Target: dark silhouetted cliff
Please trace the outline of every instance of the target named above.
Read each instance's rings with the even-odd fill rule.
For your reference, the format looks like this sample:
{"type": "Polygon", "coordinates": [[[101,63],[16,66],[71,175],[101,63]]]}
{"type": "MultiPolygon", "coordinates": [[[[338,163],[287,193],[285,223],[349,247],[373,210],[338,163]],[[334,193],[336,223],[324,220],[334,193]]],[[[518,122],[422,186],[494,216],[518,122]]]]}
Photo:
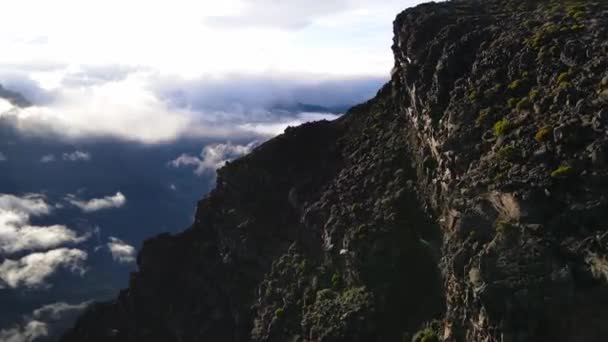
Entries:
{"type": "Polygon", "coordinates": [[[63,342],[114,341],[309,341],[576,341],[608,341],[608,134],[608,6],[602,1],[455,1],[417,6],[398,15],[394,25],[394,67],[391,80],[372,101],[355,107],[336,122],[316,122],[293,128],[218,171],[218,187],[199,203],[194,224],[180,235],[161,235],[147,241],[138,257],[139,269],[115,301],[92,306],[63,338],[63,342]]]}

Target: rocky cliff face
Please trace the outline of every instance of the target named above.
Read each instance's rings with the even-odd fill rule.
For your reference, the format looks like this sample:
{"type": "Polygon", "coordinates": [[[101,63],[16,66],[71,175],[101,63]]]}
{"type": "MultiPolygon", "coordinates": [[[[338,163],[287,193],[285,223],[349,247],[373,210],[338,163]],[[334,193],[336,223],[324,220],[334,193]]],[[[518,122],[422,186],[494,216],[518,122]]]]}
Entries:
{"type": "Polygon", "coordinates": [[[146,242],[138,258],[138,270],[115,301],[93,306],[61,341],[427,341],[604,341],[608,339],[608,163],[608,5],[602,1],[511,1],[456,1],[418,6],[401,13],[394,22],[395,67],[390,82],[369,102],[356,107],[336,122],[316,122],[293,128],[219,171],[217,188],[198,204],[195,223],[180,235],[161,235],[146,242]]]}

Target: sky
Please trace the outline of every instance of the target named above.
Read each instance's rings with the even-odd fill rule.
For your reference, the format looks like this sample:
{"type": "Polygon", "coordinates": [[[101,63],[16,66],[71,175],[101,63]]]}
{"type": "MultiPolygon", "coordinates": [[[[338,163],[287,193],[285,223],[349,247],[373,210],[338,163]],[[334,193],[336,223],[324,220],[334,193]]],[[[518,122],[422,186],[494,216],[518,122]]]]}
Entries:
{"type": "Polygon", "coordinates": [[[21,0],[4,3],[0,38],[0,246],[0,341],[22,342],[41,341],[61,333],[91,301],[111,299],[127,283],[129,272],[135,270],[137,250],[145,239],[160,233],[181,231],[190,225],[196,202],[215,185],[215,171],[230,160],[245,155],[287,127],[310,121],[337,118],[349,107],[372,98],[389,77],[392,66],[392,22],[397,13],[420,2],[416,0],[225,0],[219,1],[165,0],[153,1],[131,0],[21,0]]]}
{"type": "Polygon", "coordinates": [[[275,0],[171,1],[115,0],[93,1],[59,0],[53,1],[21,0],[5,4],[0,37],[0,84],[11,90],[21,92],[34,106],[6,114],[6,103],[0,103],[0,115],[10,116],[23,133],[46,135],[51,133],[72,139],[110,136],[148,143],[168,142],[183,137],[226,137],[264,132],[279,133],[287,124],[303,122],[301,118],[290,118],[277,127],[277,117],[267,114],[268,108],[279,102],[306,102],[329,106],[348,105],[366,100],[387,80],[393,61],[390,46],[392,42],[392,21],[398,12],[418,2],[411,0],[329,0],[323,1],[293,0],[288,2],[275,0]]]}

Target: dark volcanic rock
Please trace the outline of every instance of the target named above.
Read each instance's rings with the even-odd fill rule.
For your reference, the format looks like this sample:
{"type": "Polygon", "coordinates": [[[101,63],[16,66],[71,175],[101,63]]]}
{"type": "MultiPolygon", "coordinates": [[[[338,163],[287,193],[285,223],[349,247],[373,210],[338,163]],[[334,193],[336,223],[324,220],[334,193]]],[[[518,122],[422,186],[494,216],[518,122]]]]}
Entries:
{"type": "Polygon", "coordinates": [[[219,171],[217,188],[199,203],[194,225],[177,236],[162,235],[146,242],[138,258],[139,269],[115,302],[94,305],[61,340],[65,342],[112,341],[595,341],[608,341],[608,211],[606,111],[608,107],[608,7],[604,1],[458,1],[421,5],[401,13],[394,22],[395,65],[390,82],[371,101],[353,108],[338,121],[313,123],[293,128],[219,171]]]}

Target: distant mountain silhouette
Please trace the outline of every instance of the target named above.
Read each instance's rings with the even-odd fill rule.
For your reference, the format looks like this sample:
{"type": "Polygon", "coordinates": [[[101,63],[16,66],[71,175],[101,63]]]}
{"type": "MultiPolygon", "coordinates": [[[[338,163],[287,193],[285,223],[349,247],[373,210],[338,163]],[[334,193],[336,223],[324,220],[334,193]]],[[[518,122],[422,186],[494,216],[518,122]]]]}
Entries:
{"type": "Polygon", "coordinates": [[[341,114],[346,112],[352,105],[325,106],[297,102],[294,104],[276,104],[270,109],[291,112],[307,112],[324,113],[341,114]]]}

